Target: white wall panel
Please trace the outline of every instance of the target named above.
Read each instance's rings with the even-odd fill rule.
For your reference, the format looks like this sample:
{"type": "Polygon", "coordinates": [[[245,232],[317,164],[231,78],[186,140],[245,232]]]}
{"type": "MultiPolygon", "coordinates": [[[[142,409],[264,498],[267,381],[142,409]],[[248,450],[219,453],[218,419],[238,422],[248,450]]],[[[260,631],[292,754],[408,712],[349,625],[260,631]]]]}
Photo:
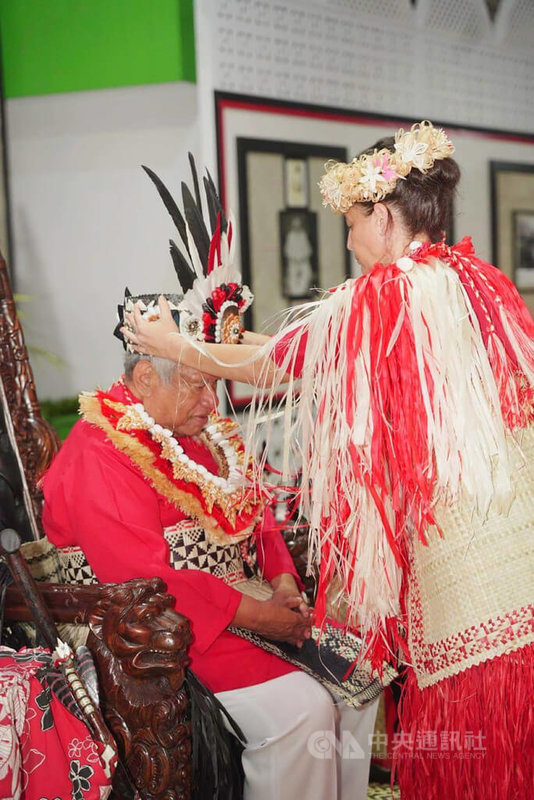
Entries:
{"type": "Polygon", "coordinates": [[[528,132],[534,130],[534,3],[530,0],[502,0],[495,20],[492,24],[484,0],[419,0],[414,4],[406,0],[230,0],[197,0],[199,18],[211,21],[212,39],[213,87],[219,90],[293,101],[364,110],[369,112],[444,119],[450,122],[528,132]]]}
{"type": "Polygon", "coordinates": [[[150,165],[178,195],[180,182],[188,173],[187,150],[199,156],[195,85],[176,83],[15,99],[6,102],[9,142],[10,191],[17,290],[31,297],[24,305],[24,324],[27,341],[45,349],[65,361],[62,369],[41,357],[31,356],[40,398],[50,398],[76,394],[81,390],[106,385],[120,372],[122,345],[111,335],[116,319],[116,306],[127,283],[132,291],[176,290],[176,281],[167,245],[169,237],[174,234],[173,225],[151,182],[139,165],[150,165]]]}

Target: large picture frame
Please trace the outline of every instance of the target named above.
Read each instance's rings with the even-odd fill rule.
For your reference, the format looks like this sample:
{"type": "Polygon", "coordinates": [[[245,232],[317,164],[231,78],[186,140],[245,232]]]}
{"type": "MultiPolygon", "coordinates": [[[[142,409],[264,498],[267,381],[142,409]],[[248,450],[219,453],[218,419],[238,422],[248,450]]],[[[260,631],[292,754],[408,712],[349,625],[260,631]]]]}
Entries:
{"type": "Polygon", "coordinates": [[[336,217],[323,207],[319,191],[309,192],[308,187],[317,183],[324,170],[324,164],[328,159],[345,160],[348,156],[345,148],[299,142],[288,142],[239,137],[236,142],[239,183],[239,220],[241,251],[241,266],[244,282],[248,284],[255,295],[255,301],[246,319],[247,326],[258,332],[271,332],[275,316],[290,305],[314,298],[314,288],[329,288],[343,281],[350,273],[349,255],[345,247],[345,227],[342,217],[336,217]],[[308,274],[307,285],[304,290],[296,284],[299,259],[308,274]],[[298,181],[287,179],[290,173],[298,174],[298,181]],[[288,284],[290,268],[294,279],[288,284]]]}
{"type": "MultiPolygon", "coordinates": [[[[279,324],[280,314],[288,307],[319,298],[318,290],[330,288],[344,281],[350,274],[349,254],[345,247],[346,231],[342,217],[335,217],[323,205],[316,185],[328,160],[347,160],[347,148],[304,142],[294,142],[238,137],[236,141],[239,188],[239,230],[242,278],[255,295],[255,300],[245,317],[246,328],[259,332],[272,333],[279,324]]],[[[234,410],[241,410],[250,403],[251,395],[249,388],[229,381],[227,387],[234,410]]]]}
{"type": "Polygon", "coordinates": [[[513,266],[514,281],[518,289],[522,292],[534,292],[534,210],[519,210],[513,212],[514,261],[513,266]]]}
{"type": "MultiPolygon", "coordinates": [[[[238,223],[240,230],[239,252],[241,248],[242,224],[240,194],[243,167],[238,162],[238,139],[259,139],[287,145],[302,143],[343,148],[349,160],[381,138],[390,135],[400,127],[406,129],[422,119],[370,113],[362,110],[311,105],[218,91],[214,93],[218,173],[221,198],[226,208],[239,210],[238,223]]],[[[513,253],[511,233],[513,218],[511,214],[496,227],[496,201],[489,169],[490,163],[508,164],[531,177],[528,169],[524,170],[520,166],[534,164],[534,134],[469,126],[433,118],[433,123],[449,132],[455,147],[455,158],[460,166],[462,177],[455,202],[453,223],[446,235],[450,244],[467,236],[471,237],[477,253],[482,259],[493,262],[513,279],[513,253]],[[497,237],[500,241],[498,251],[495,242],[497,237]]],[[[313,180],[301,180],[302,170],[297,154],[286,170],[285,184],[281,172],[276,178],[281,196],[287,195],[288,202],[283,207],[296,209],[320,201],[318,190],[313,180]]],[[[266,237],[266,245],[280,250],[280,234],[279,225],[273,224],[270,237],[266,237]]],[[[247,265],[238,251],[237,259],[244,274],[255,276],[258,264],[247,265]]],[[[256,329],[262,318],[256,292],[252,321],[256,329]]],[[[534,293],[523,289],[523,296],[530,309],[534,313],[534,293]]],[[[529,203],[514,206],[515,210],[530,210],[534,191],[530,190],[529,203]]],[[[256,217],[247,221],[253,227],[261,224],[256,217]]],[[[230,386],[231,395],[237,396],[236,387],[230,386]]],[[[247,390],[240,386],[239,393],[247,390]]],[[[254,191],[262,194],[261,188],[254,191]]],[[[324,285],[319,274],[319,283],[324,285]]]]}
{"type": "Polygon", "coordinates": [[[510,277],[526,300],[531,306],[534,299],[534,163],[526,163],[491,161],[490,166],[492,222],[492,260],[510,277]]]}

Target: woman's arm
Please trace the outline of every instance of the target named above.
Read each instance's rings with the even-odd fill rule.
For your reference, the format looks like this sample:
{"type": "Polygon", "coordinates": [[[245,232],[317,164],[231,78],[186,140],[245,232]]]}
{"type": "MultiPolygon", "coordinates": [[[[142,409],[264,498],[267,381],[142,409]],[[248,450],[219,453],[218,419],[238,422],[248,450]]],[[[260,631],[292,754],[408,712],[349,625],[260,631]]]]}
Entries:
{"type": "Polygon", "coordinates": [[[267,335],[263,334],[259,334],[251,331],[244,330],[243,334],[242,343],[246,345],[251,344],[261,345],[265,344],[270,341],[271,337],[267,335]]]}
{"type": "Polygon", "coordinates": [[[180,334],[174,321],[166,298],[161,295],[158,301],[160,312],[160,319],[150,322],[142,318],[140,309],[135,306],[133,314],[125,314],[125,319],[136,332],[124,327],[120,330],[127,340],[131,342],[137,351],[180,362],[184,365],[219,378],[235,380],[268,388],[276,379],[281,380],[280,372],[263,347],[270,337],[250,333],[246,339],[258,342],[234,345],[202,343],[202,352],[187,339],[180,334]]]}

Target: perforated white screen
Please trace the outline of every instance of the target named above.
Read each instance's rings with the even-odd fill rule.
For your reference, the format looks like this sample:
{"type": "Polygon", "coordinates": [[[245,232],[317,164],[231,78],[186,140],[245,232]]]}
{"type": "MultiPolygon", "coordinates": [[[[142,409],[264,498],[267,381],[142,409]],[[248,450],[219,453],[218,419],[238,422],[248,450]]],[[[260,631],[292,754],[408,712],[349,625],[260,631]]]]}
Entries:
{"type": "Polygon", "coordinates": [[[534,0],[500,0],[493,22],[485,0],[419,0],[414,4],[408,0],[199,0],[202,12],[198,17],[210,26],[212,84],[214,89],[299,102],[418,117],[426,117],[478,126],[527,131],[534,130],[534,0]]]}

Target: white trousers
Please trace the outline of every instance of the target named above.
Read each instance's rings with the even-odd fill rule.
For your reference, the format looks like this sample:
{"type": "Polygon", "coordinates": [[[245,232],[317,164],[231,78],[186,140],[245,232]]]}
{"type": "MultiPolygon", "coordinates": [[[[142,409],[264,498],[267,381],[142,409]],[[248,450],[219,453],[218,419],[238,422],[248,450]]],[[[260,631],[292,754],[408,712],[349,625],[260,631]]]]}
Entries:
{"type": "Polygon", "coordinates": [[[245,777],[244,800],[366,800],[372,737],[377,708],[377,701],[359,711],[342,703],[336,705],[331,696],[319,682],[302,672],[293,672],[276,679],[240,689],[218,693],[218,698],[243,731],[247,742],[242,758],[245,777]]]}

